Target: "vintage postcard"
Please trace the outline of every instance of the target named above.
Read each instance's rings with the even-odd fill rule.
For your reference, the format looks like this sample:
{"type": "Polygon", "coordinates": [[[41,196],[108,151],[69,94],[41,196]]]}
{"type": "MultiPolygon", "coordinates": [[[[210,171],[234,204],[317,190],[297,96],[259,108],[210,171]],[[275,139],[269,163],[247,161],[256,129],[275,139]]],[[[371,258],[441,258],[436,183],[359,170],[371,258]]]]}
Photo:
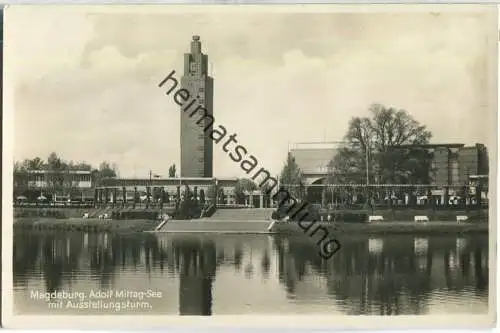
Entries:
{"type": "Polygon", "coordinates": [[[491,327],[496,319],[496,204],[498,60],[498,10],[494,5],[402,6],[264,5],[46,6],[12,5],[3,9],[3,121],[2,320],[6,327],[47,328],[142,328],[184,325],[205,327],[400,328],[444,327],[471,328],[491,327]]]}

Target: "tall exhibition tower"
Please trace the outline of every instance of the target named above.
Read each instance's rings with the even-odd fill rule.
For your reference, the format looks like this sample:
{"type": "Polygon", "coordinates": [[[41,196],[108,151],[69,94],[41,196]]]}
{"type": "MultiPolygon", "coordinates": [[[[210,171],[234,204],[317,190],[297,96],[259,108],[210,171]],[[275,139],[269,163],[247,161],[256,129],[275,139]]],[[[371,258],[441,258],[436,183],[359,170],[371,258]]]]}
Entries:
{"type": "MultiPolygon", "coordinates": [[[[209,136],[210,130],[204,131],[205,127],[211,123],[209,117],[205,117],[204,123],[196,124],[198,117],[190,117],[188,112],[181,112],[181,129],[180,133],[181,147],[181,177],[204,177],[209,178],[213,176],[213,141],[209,136]]],[[[184,54],[184,73],[181,79],[181,87],[189,91],[191,96],[196,97],[197,101],[191,109],[200,106],[206,109],[208,115],[213,115],[213,80],[208,74],[208,56],[202,53],[200,38],[199,36],[193,36],[191,43],[190,53],[184,54]]]]}

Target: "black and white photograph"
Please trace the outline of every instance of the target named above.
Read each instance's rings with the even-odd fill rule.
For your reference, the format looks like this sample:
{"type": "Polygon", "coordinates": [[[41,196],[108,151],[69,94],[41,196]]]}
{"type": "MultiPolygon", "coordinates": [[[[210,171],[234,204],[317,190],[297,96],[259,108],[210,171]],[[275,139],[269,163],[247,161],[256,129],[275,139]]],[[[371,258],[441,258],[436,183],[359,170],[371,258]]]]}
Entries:
{"type": "Polygon", "coordinates": [[[418,327],[444,325],[462,328],[493,326],[495,318],[497,120],[498,98],[498,8],[487,5],[336,6],[330,5],[128,5],[9,5],[3,9],[3,174],[2,317],[5,327],[113,327],[146,328],[170,323],[257,325],[334,325],[339,328],[418,327]]]}

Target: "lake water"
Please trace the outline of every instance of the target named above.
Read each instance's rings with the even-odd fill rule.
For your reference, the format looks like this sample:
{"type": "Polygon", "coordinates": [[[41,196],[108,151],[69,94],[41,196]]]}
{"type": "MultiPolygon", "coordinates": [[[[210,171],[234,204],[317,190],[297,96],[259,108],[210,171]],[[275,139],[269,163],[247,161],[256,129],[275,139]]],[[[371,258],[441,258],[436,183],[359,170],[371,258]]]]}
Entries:
{"type": "Polygon", "coordinates": [[[142,233],[125,235],[109,234],[38,232],[16,232],[14,236],[14,309],[16,314],[144,314],[167,315],[272,314],[313,314],[350,315],[363,314],[384,315],[488,313],[488,235],[450,236],[338,236],[343,248],[327,262],[317,254],[318,247],[303,235],[292,237],[264,235],[174,235],[142,233]],[[54,299],[46,300],[45,294],[59,292],[54,299]]]}

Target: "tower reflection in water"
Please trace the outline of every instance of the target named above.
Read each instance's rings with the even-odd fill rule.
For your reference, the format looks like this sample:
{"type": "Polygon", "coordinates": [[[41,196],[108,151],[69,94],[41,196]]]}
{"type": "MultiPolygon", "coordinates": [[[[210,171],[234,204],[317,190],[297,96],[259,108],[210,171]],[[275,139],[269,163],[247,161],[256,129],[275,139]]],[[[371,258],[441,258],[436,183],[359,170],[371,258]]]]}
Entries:
{"type": "Polygon", "coordinates": [[[180,308],[179,310],[181,315],[212,315],[212,286],[215,275],[217,263],[215,243],[211,240],[192,240],[177,240],[172,243],[178,268],[180,280],[179,297],[180,308]]]}
{"type": "MultiPolygon", "coordinates": [[[[149,287],[152,274],[164,285],[172,278],[178,291],[178,315],[212,315],[214,311],[214,293],[221,294],[235,292],[227,285],[228,281],[238,288],[245,289],[250,278],[254,289],[260,280],[262,295],[258,302],[280,301],[280,311],[297,312],[296,302],[309,303],[329,309],[333,305],[343,314],[376,314],[389,315],[430,313],[429,308],[454,300],[463,303],[475,300],[487,304],[488,280],[488,235],[460,237],[451,236],[441,237],[408,236],[376,237],[351,236],[342,240],[343,249],[327,262],[318,256],[316,245],[304,237],[237,236],[233,235],[205,236],[157,236],[153,234],[137,234],[123,235],[113,234],[41,233],[14,233],[14,285],[21,302],[31,302],[25,295],[30,282],[42,281],[45,291],[71,290],[83,281],[93,281],[102,289],[115,288],[124,281],[131,281],[145,289],[149,287]],[[268,279],[278,279],[283,290],[268,295],[264,285],[268,279]],[[219,270],[226,272],[225,281],[215,286],[216,276],[219,270]],[[282,302],[280,292],[287,297],[282,302]]],[[[243,314],[249,305],[256,311],[266,305],[233,297],[230,305],[216,306],[218,314],[231,313],[226,307],[241,309],[243,314]]],[[[154,309],[153,314],[161,314],[161,306],[154,309]]]]}

